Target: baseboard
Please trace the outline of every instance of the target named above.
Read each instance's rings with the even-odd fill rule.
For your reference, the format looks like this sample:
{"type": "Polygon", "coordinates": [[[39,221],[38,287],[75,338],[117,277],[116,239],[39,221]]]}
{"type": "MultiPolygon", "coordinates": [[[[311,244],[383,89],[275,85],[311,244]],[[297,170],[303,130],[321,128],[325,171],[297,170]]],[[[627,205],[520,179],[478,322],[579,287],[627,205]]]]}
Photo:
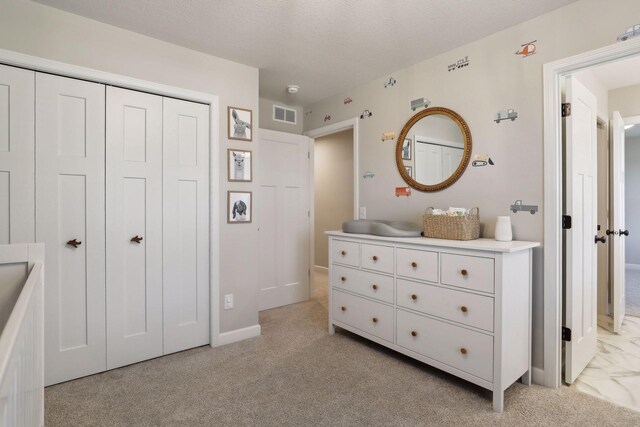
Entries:
{"type": "Polygon", "coordinates": [[[627,264],[625,265],[626,269],[635,270],[640,270],[640,264],[627,264]]]}
{"type": "Polygon", "coordinates": [[[328,268],[326,267],[315,265],[314,264],[314,268],[317,270],[329,271],[328,270],[328,268]]]}
{"type": "Polygon", "coordinates": [[[261,327],[258,323],[257,325],[255,325],[239,329],[219,334],[218,346],[234,343],[261,335],[261,327]]]}
{"type": "Polygon", "coordinates": [[[532,367],[532,381],[534,384],[543,385],[544,387],[544,370],[540,368],[534,367],[532,367]]]}

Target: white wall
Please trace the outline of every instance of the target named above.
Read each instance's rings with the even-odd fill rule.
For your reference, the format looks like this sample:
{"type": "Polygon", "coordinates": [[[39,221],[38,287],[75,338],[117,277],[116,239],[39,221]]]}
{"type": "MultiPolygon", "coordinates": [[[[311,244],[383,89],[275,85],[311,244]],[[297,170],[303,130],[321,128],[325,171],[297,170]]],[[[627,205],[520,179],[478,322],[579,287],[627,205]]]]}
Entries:
{"type": "Polygon", "coordinates": [[[270,100],[261,97],[259,101],[260,105],[260,110],[262,114],[260,116],[259,126],[261,129],[265,129],[289,133],[296,134],[302,134],[303,130],[303,121],[304,115],[301,107],[291,106],[283,103],[270,100]],[[286,107],[296,110],[296,124],[283,123],[273,120],[273,106],[276,105],[286,107]]]}
{"type": "Polygon", "coordinates": [[[342,222],[353,218],[353,201],[354,197],[353,184],[353,128],[337,133],[314,139],[314,147],[315,223],[315,265],[324,267],[328,267],[328,240],[325,231],[342,229],[342,222]]]}
{"type": "MultiPolygon", "coordinates": [[[[611,13],[611,3],[604,0],[582,0],[562,8],[385,76],[306,107],[314,112],[305,118],[304,129],[308,130],[322,127],[324,114],[329,114],[335,122],[359,116],[367,108],[374,116],[360,120],[360,177],[365,170],[373,171],[377,177],[360,181],[360,205],[367,207],[369,217],[410,220],[419,223],[426,206],[480,206],[483,236],[493,237],[496,215],[511,215],[515,239],[543,241],[543,91],[542,66],[546,63],[615,43],[616,37],[640,17],[640,3],[636,0],[619,0],[615,2],[616,13],[611,13]],[[448,189],[435,193],[413,192],[411,197],[395,198],[394,187],[406,185],[395,167],[394,141],[379,142],[383,132],[395,131],[397,136],[406,121],[412,116],[410,100],[425,97],[432,101],[432,106],[452,108],[468,122],[473,138],[473,154],[489,154],[496,165],[477,168],[469,167],[460,180],[448,189]],[[517,199],[540,206],[539,214],[511,213],[508,206],[517,199]],[[524,59],[514,54],[522,44],[536,39],[537,53],[524,59]],[[514,108],[520,116],[514,121],[493,122],[496,111],[514,108]],[[467,56],[471,65],[452,71],[447,71],[447,66],[467,56]],[[385,89],[383,83],[391,75],[398,83],[385,89]],[[352,104],[342,104],[345,97],[353,98],[352,104]]],[[[534,252],[533,329],[533,365],[543,368],[543,290],[542,251],[541,247],[534,252]]]]}
{"type": "Polygon", "coordinates": [[[221,183],[218,204],[220,216],[220,295],[231,293],[235,295],[235,309],[223,310],[221,305],[220,331],[223,332],[258,324],[258,270],[246,266],[258,265],[258,230],[259,218],[254,218],[253,224],[239,225],[226,225],[226,193],[230,188],[255,191],[260,187],[256,179],[250,184],[228,184],[226,178],[226,149],[233,147],[252,149],[255,160],[259,161],[258,139],[255,134],[252,143],[227,140],[226,112],[229,105],[254,110],[254,123],[258,124],[258,69],[211,56],[32,2],[19,0],[0,0],[0,48],[72,64],[174,86],[218,95],[220,100],[220,164],[212,166],[218,168],[221,183]]]}

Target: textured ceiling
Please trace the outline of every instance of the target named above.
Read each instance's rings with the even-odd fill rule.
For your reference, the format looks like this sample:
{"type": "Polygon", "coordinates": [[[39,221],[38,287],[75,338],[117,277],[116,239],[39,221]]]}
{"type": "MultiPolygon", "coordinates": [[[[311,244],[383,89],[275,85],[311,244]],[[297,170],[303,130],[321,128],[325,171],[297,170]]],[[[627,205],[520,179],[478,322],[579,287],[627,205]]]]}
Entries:
{"type": "Polygon", "coordinates": [[[36,0],[41,3],[179,45],[255,67],[260,68],[260,96],[292,105],[303,106],[403,68],[568,4],[576,0],[184,0],[36,0]],[[295,97],[286,93],[287,84],[297,84],[302,88],[295,97]]]}

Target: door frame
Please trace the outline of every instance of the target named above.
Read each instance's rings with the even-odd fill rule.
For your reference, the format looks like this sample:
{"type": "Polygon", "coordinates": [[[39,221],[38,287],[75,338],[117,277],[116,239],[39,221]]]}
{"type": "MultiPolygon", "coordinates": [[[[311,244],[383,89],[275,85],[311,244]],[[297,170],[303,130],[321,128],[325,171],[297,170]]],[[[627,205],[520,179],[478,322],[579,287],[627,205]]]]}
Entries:
{"type": "Polygon", "coordinates": [[[209,140],[210,150],[209,205],[210,239],[209,247],[210,265],[209,279],[210,283],[210,346],[215,347],[219,345],[219,314],[219,258],[220,250],[219,245],[220,211],[218,207],[220,190],[219,185],[219,172],[217,167],[220,163],[219,142],[219,97],[215,95],[176,87],[88,68],[28,55],[0,48],[0,64],[22,68],[40,72],[99,83],[148,93],[156,95],[176,98],[199,103],[209,105],[209,140]]]}
{"type": "Polygon", "coordinates": [[[629,40],[549,63],[543,65],[544,147],[544,221],[543,278],[544,366],[542,384],[548,387],[556,388],[561,385],[562,359],[562,341],[561,336],[563,299],[562,294],[562,273],[563,257],[561,216],[563,195],[562,186],[564,158],[562,152],[561,85],[562,78],[574,72],[598,65],[623,59],[640,54],[640,37],[629,40]]]}
{"type": "Polygon", "coordinates": [[[310,174],[309,178],[310,198],[310,268],[310,291],[313,292],[315,284],[315,202],[314,161],[315,139],[347,130],[353,129],[353,180],[354,182],[353,219],[359,219],[359,120],[359,116],[349,119],[321,127],[302,133],[312,139],[310,146],[310,174]]]}

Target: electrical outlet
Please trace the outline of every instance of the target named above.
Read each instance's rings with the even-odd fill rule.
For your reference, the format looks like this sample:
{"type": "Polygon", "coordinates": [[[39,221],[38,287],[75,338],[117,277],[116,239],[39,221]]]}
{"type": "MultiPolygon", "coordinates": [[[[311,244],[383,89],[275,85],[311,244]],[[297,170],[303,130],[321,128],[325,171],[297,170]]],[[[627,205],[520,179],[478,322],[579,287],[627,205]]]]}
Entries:
{"type": "Polygon", "coordinates": [[[234,308],[233,307],[233,294],[229,294],[224,296],[224,308],[225,310],[234,308]]]}
{"type": "Polygon", "coordinates": [[[359,210],[359,219],[366,219],[366,215],[367,215],[366,211],[366,207],[360,207],[359,210]]]}

